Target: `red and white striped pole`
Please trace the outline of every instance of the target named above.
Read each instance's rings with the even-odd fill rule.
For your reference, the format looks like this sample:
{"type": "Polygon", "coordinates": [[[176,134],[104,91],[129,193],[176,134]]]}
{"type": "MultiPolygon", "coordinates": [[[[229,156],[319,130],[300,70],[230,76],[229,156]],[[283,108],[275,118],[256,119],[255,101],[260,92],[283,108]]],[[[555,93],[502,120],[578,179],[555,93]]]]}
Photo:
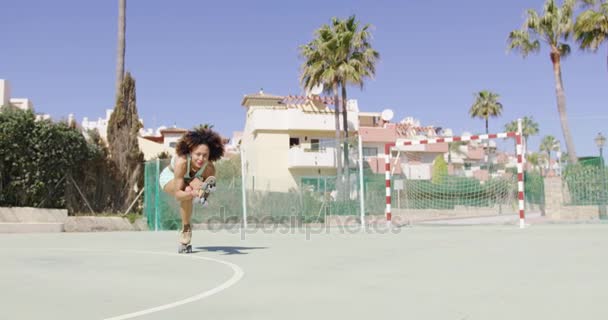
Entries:
{"type": "Polygon", "coordinates": [[[387,223],[391,223],[392,216],[391,211],[391,186],[390,163],[391,149],[396,146],[423,145],[427,144],[444,143],[463,141],[483,140],[505,138],[515,138],[517,144],[516,148],[518,181],[518,196],[519,206],[520,228],[525,227],[524,200],[523,167],[523,152],[521,126],[521,119],[518,119],[518,132],[508,132],[504,133],[463,136],[439,138],[434,138],[422,140],[399,140],[395,143],[391,143],[385,144],[385,170],[386,192],[386,207],[385,211],[387,223]]]}
{"type": "Polygon", "coordinates": [[[386,199],[386,207],[385,212],[387,224],[391,224],[392,219],[391,210],[391,183],[390,168],[390,164],[391,148],[395,146],[395,143],[385,144],[385,165],[386,199]]]}
{"type": "Polygon", "coordinates": [[[524,214],[525,206],[524,188],[523,175],[523,158],[524,158],[522,142],[522,119],[518,119],[517,122],[516,150],[517,156],[517,166],[518,188],[518,202],[519,212],[520,228],[525,228],[525,212],[524,214]]]}

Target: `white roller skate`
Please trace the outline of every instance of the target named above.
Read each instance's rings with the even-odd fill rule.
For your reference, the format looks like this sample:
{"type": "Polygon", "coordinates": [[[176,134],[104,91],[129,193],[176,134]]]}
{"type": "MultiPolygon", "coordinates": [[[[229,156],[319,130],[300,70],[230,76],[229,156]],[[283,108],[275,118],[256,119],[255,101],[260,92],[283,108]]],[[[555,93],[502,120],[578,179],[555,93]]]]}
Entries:
{"type": "Polygon", "coordinates": [[[209,176],[203,183],[203,185],[199,192],[199,196],[198,198],[201,205],[205,207],[208,205],[208,199],[209,195],[213,192],[215,192],[216,186],[216,178],[213,176],[209,176]]]}
{"type": "Polygon", "coordinates": [[[178,253],[192,253],[192,248],[191,244],[192,232],[190,224],[184,225],[179,234],[179,240],[178,253]]]}

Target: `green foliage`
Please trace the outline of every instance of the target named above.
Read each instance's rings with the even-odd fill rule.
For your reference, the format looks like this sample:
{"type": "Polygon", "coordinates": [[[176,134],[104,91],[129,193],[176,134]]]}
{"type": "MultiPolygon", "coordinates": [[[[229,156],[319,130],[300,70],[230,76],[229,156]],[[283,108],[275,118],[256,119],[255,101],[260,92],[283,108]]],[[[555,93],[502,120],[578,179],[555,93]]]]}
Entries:
{"type": "Polygon", "coordinates": [[[110,157],[117,171],[118,179],[120,183],[112,194],[115,203],[118,203],[119,210],[125,210],[135,198],[137,194],[134,190],[143,188],[143,168],[144,160],[143,153],[140,151],[137,138],[142,125],[139,119],[136,102],[135,80],[128,71],[123,80],[119,94],[117,97],[116,105],[108,123],[107,133],[110,157]]]}
{"type": "Polygon", "coordinates": [[[486,90],[484,90],[475,94],[475,101],[471,107],[469,113],[472,118],[480,118],[485,120],[486,132],[488,134],[488,119],[491,117],[496,117],[501,115],[503,106],[498,100],[501,97],[497,94],[486,90]]]}
{"type": "Polygon", "coordinates": [[[159,159],[163,160],[165,159],[169,159],[171,158],[171,154],[170,153],[166,151],[162,151],[162,152],[158,154],[152,159],[150,160],[159,159]]]}
{"type": "Polygon", "coordinates": [[[538,205],[544,206],[544,182],[543,177],[538,171],[534,172],[525,172],[524,175],[524,192],[527,204],[538,205]]]}
{"type": "Polygon", "coordinates": [[[599,158],[594,158],[586,160],[581,159],[577,164],[571,164],[566,167],[563,173],[563,178],[568,190],[570,198],[566,204],[575,205],[592,205],[599,204],[608,199],[608,170],[599,158]]]}
{"type": "Polygon", "coordinates": [[[87,200],[93,211],[97,214],[104,212],[120,212],[120,204],[112,195],[119,186],[120,182],[115,165],[108,157],[109,150],[97,130],[90,130],[85,134],[88,144],[89,159],[85,162],[79,163],[76,171],[73,176],[73,182],[66,185],[66,206],[71,213],[90,213],[90,210],[84,201],[83,196],[87,200]],[[76,189],[75,182],[80,190],[76,189]]]}
{"type": "Polygon", "coordinates": [[[230,158],[225,158],[220,160],[215,163],[216,173],[216,177],[219,183],[232,186],[240,185],[241,181],[241,158],[240,154],[230,158]]]}
{"type": "Polygon", "coordinates": [[[66,178],[78,174],[78,167],[91,159],[92,153],[81,133],[64,123],[54,123],[48,120],[37,121],[33,112],[16,109],[4,108],[0,115],[0,205],[7,206],[41,206],[53,208],[62,208],[66,205],[64,197],[66,178]]]}
{"type": "MultiPolygon", "coordinates": [[[[522,135],[526,141],[531,136],[537,135],[539,131],[539,124],[534,121],[533,117],[528,117],[526,116],[522,118],[522,135]]],[[[508,132],[517,132],[518,126],[517,120],[515,120],[510,122],[505,125],[505,130],[508,132]]]]}
{"type": "Polygon", "coordinates": [[[436,184],[440,184],[448,174],[448,167],[442,155],[438,155],[435,159],[433,164],[432,173],[432,183],[436,184]]]}
{"type": "Polygon", "coordinates": [[[608,42],[608,2],[605,1],[595,8],[588,9],[579,15],[574,26],[574,36],[579,44],[581,49],[588,50],[597,51],[602,43],[608,42]]]}

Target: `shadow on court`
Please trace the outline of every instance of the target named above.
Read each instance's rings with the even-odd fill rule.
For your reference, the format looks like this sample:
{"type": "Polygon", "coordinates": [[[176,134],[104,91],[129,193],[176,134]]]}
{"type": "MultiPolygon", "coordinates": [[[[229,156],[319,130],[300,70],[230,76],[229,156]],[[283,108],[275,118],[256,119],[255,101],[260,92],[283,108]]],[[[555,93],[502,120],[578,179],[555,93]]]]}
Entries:
{"type": "Polygon", "coordinates": [[[205,247],[196,247],[197,252],[214,252],[223,253],[223,255],[248,254],[250,252],[245,252],[250,250],[267,249],[267,247],[251,247],[231,246],[209,246],[205,247]]]}

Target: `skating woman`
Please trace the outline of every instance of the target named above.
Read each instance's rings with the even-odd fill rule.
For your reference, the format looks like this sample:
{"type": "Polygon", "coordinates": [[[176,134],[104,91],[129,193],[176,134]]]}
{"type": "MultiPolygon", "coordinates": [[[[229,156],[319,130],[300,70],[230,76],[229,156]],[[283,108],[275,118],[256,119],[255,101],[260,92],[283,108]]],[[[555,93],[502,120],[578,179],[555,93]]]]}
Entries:
{"type": "Polygon", "coordinates": [[[193,199],[198,196],[205,180],[210,177],[215,175],[215,168],[213,162],[220,159],[224,153],[224,148],[221,136],[210,129],[201,128],[187,132],[178,142],[176,146],[176,155],[172,157],[170,165],[163,170],[160,175],[160,185],[163,191],[175,197],[179,203],[182,226],[179,239],[180,245],[180,252],[192,250],[190,244],[192,235],[191,224],[191,220],[193,205],[193,199]]]}

